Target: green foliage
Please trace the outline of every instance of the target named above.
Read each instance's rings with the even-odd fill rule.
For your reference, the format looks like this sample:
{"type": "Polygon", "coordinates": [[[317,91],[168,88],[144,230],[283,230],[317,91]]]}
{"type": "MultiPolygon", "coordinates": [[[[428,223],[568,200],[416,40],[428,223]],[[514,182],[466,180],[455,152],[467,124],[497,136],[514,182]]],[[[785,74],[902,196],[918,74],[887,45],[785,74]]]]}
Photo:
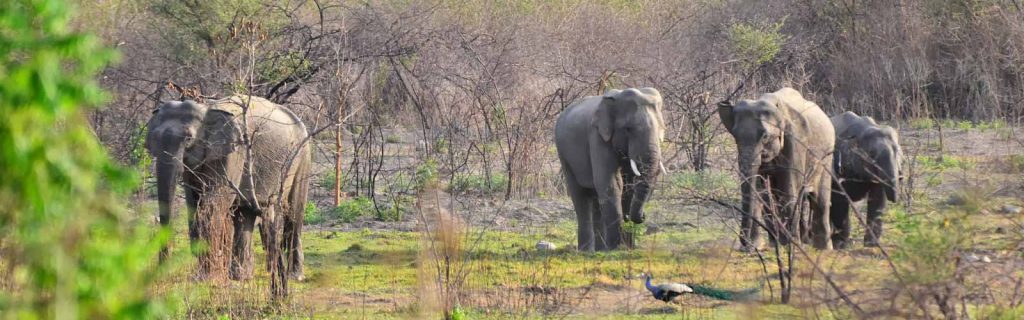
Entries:
{"type": "Polygon", "coordinates": [[[768,23],[763,25],[757,26],[745,23],[736,23],[731,26],[729,32],[729,38],[734,52],[740,59],[744,60],[748,67],[754,67],[770,61],[779,53],[786,38],[780,31],[786,20],[783,19],[776,23],[768,23]]]}
{"type": "MultiPolygon", "coordinates": [[[[134,171],[141,176],[139,180],[144,182],[148,181],[151,176],[151,168],[153,159],[144,146],[147,130],[146,126],[140,126],[133,136],[131,140],[132,147],[131,152],[131,159],[134,164],[134,171]]],[[[155,184],[153,189],[151,188],[148,193],[155,194],[155,184]]],[[[147,185],[144,183],[139,187],[144,189],[147,185]]]]}
{"type": "Polygon", "coordinates": [[[930,215],[915,215],[902,218],[906,220],[901,227],[902,234],[897,237],[897,249],[893,255],[893,260],[897,267],[904,276],[904,281],[911,284],[926,285],[940,284],[952,280],[957,267],[955,262],[957,256],[962,250],[970,247],[970,240],[973,229],[969,215],[959,212],[940,212],[930,215]]]}
{"type": "Polygon", "coordinates": [[[331,211],[332,218],[337,219],[343,222],[352,222],[360,217],[369,215],[375,211],[374,205],[371,199],[361,196],[345,200],[331,211]]]}
{"type": "Polygon", "coordinates": [[[503,192],[507,186],[508,180],[506,176],[502,174],[491,174],[489,180],[485,175],[465,174],[455,175],[448,190],[452,192],[465,193],[492,194],[503,192]]]}
{"type": "MultiPolygon", "coordinates": [[[[173,46],[171,49],[180,60],[187,63],[197,61],[213,54],[225,54],[242,47],[241,44],[247,33],[274,34],[288,23],[288,19],[283,10],[277,10],[264,0],[221,0],[199,1],[156,0],[150,3],[149,10],[157,19],[165,45],[173,46]],[[253,29],[258,24],[258,29],[253,29]]],[[[286,57],[277,61],[270,61],[260,64],[259,71],[280,76],[276,71],[285,66],[299,67],[306,62],[301,59],[290,59],[286,57]]]]}
{"type": "Polygon", "coordinates": [[[647,229],[647,225],[642,223],[635,223],[631,221],[625,221],[622,226],[624,232],[631,235],[633,240],[638,242],[641,236],[645,235],[647,229]]]}
{"type": "Polygon", "coordinates": [[[392,134],[385,137],[385,142],[388,143],[392,144],[401,143],[401,137],[395,134],[392,134]]]}
{"type": "MultiPolygon", "coordinates": [[[[328,190],[334,190],[336,183],[336,172],[332,169],[319,176],[318,183],[319,187],[328,190]]],[[[343,189],[346,183],[346,177],[342,176],[341,182],[343,189]]]]}
{"type": "Polygon", "coordinates": [[[454,320],[464,320],[468,319],[466,316],[465,312],[460,306],[456,306],[451,310],[449,319],[454,320]]]}
{"type": "Polygon", "coordinates": [[[125,208],[119,205],[125,193],[133,189],[137,178],[132,171],[117,167],[109,158],[93,134],[84,115],[84,107],[95,106],[105,100],[105,94],[93,78],[116,56],[116,52],[101,45],[96,37],[72,32],[68,26],[69,8],[60,0],[14,0],[0,2],[0,112],[0,201],[0,236],[6,275],[0,282],[6,290],[0,291],[0,318],[158,318],[167,312],[165,304],[150,294],[149,288],[159,276],[156,256],[168,233],[152,234],[132,224],[125,208]]]}
{"type": "Polygon", "coordinates": [[[438,180],[438,167],[437,162],[433,159],[428,159],[418,166],[417,166],[414,179],[417,190],[420,190],[425,187],[435,185],[438,180]]]}
{"type": "Polygon", "coordinates": [[[973,169],[975,165],[974,161],[960,157],[944,155],[939,155],[938,157],[928,156],[920,156],[916,157],[918,164],[925,170],[929,170],[943,172],[952,169],[957,169],[964,170],[973,169]]]}
{"type": "Polygon", "coordinates": [[[1024,172],[1024,154],[1009,155],[1009,163],[1010,167],[1013,172],[1020,173],[1024,172]]]}
{"type": "Polygon", "coordinates": [[[974,318],[979,319],[1004,320],[1009,320],[1024,319],[1024,306],[1020,305],[1003,307],[1005,306],[994,305],[996,306],[989,306],[981,308],[978,312],[978,315],[974,318]]]}
{"type": "Polygon", "coordinates": [[[307,203],[304,209],[304,223],[309,224],[318,224],[324,221],[324,217],[315,203],[311,202],[307,202],[307,203]]]}
{"type": "Polygon", "coordinates": [[[923,130],[930,129],[934,127],[934,123],[932,119],[928,118],[914,118],[909,121],[909,126],[914,129],[919,130],[923,130]]]}
{"type": "MultiPolygon", "coordinates": [[[[263,80],[272,83],[277,83],[282,81],[295,74],[308,74],[312,69],[312,64],[310,60],[305,58],[301,52],[289,51],[264,60],[258,61],[256,65],[256,74],[263,80]]],[[[239,93],[245,91],[235,91],[239,93]]]]}
{"type": "Polygon", "coordinates": [[[701,171],[683,171],[671,173],[667,176],[668,186],[669,189],[688,191],[696,191],[710,195],[721,196],[731,192],[735,192],[739,187],[736,179],[730,172],[709,169],[701,171]]]}
{"type": "Polygon", "coordinates": [[[974,125],[975,128],[982,130],[993,130],[1006,128],[1007,124],[1005,120],[1001,119],[996,119],[996,120],[984,122],[980,122],[974,125]]]}
{"type": "Polygon", "coordinates": [[[443,154],[448,152],[448,140],[444,138],[438,138],[435,142],[433,148],[435,153],[443,154]]]}
{"type": "Polygon", "coordinates": [[[940,122],[943,128],[951,129],[955,129],[967,131],[975,127],[971,121],[963,120],[944,119],[940,122]]]}

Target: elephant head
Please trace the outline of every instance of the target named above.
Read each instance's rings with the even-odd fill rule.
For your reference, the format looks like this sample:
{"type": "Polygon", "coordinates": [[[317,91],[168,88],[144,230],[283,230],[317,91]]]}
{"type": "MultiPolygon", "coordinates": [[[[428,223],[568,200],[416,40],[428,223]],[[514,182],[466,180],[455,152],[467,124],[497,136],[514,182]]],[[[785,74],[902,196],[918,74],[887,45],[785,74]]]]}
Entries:
{"type": "Polygon", "coordinates": [[[898,199],[897,187],[902,178],[901,168],[902,154],[898,134],[892,127],[875,125],[864,127],[858,132],[847,131],[848,136],[843,136],[839,138],[847,141],[847,148],[843,150],[837,150],[840,157],[839,162],[848,162],[841,166],[844,177],[863,180],[869,182],[884,185],[885,194],[887,199],[894,202],[898,199]]]}
{"type": "Polygon", "coordinates": [[[173,210],[173,206],[177,181],[183,169],[186,154],[185,150],[195,146],[204,117],[207,111],[206,107],[191,101],[171,101],[163,104],[154,111],[147,125],[147,135],[145,141],[145,147],[152,156],[156,158],[156,169],[160,222],[166,225],[173,210]]]}
{"type": "Polygon", "coordinates": [[[623,168],[625,181],[624,203],[629,205],[622,210],[628,210],[628,219],[636,223],[641,223],[645,220],[643,206],[649,197],[655,181],[663,169],[660,146],[665,134],[665,127],[661,112],[663,101],[659,92],[653,88],[631,89],[622,90],[610,90],[604,94],[596,112],[593,122],[603,142],[610,143],[619,160],[619,167],[623,168]]]}
{"type": "Polygon", "coordinates": [[[772,95],[767,95],[761,99],[755,100],[742,100],[735,105],[727,101],[718,103],[718,111],[722,124],[735,139],[738,150],[738,163],[740,172],[742,176],[744,189],[748,188],[748,182],[759,173],[761,165],[770,162],[780,155],[785,144],[787,126],[789,125],[785,108],[779,108],[772,95]]]}

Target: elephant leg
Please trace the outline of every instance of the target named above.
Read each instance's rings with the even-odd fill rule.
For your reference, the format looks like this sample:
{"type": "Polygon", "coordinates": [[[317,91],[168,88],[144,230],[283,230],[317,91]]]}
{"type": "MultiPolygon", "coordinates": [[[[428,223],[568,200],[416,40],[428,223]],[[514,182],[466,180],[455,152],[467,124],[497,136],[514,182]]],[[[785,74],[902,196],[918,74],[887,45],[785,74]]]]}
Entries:
{"type": "MultiPolygon", "coordinates": [[[[775,206],[777,202],[772,192],[768,192],[767,186],[758,190],[762,190],[759,195],[757,207],[761,209],[757,211],[761,215],[752,217],[752,220],[761,221],[768,236],[768,240],[771,245],[778,244],[777,233],[780,228],[781,222],[775,206]]],[[[754,225],[752,232],[759,236],[761,230],[760,226],[754,225]]],[[[757,223],[752,221],[751,223],[757,223]]]]}
{"type": "Polygon", "coordinates": [[[252,243],[252,234],[256,218],[255,214],[243,209],[236,209],[234,213],[234,239],[230,272],[231,279],[236,280],[250,280],[253,276],[253,267],[254,263],[252,243]]]}
{"type": "Polygon", "coordinates": [[[288,260],[289,276],[293,279],[299,281],[304,280],[304,272],[303,268],[304,262],[304,256],[302,251],[301,236],[301,220],[297,220],[292,215],[290,219],[285,219],[284,231],[288,260]]]}
{"type": "Polygon", "coordinates": [[[832,249],[833,244],[831,243],[832,225],[830,217],[831,189],[831,182],[829,177],[825,177],[819,182],[817,190],[810,200],[811,206],[809,214],[811,227],[810,234],[813,246],[820,250],[827,250],[832,249]]]}
{"type": "Polygon", "coordinates": [[[885,196],[885,190],[883,185],[878,184],[871,187],[868,196],[868,200],[867,225],[865,229],[864,246],[879,246],[883,228],[883,224],[881,217],[885,210],[887,205],[887,200],[885,196]]]}
{"type": "Polygon", "coordinates": [[[850,202],[846,195],[839,190],[834,189],[832,192],[830,212],[829,216],[835,232],[831,236],[834,248],[839,249],[844,249],[848,246],[850,237],[851,229],[849,218],[849,210],[850,202]]]}
{"type": "MultiPolygon", "coordinates": [[[[770,222],[769,217],[763,217],[762,210],[772,201],[768,198],[769,193],[764,191],[766,186],[760,176],[755,176],[746,181],[742,184],[743,206],[745,210],[741,212],[740,237],[740,251],[751,252],[761,247],[762,243],[761,235],[762,225],[770,229],[770,222]]],[[[771,237],[770,241],[775,241],[771,237]]],[[[769,234],[773,233],[769,230],[769,234]]]]}
{"type": "Polygon", "coordinates": [[[598,185],[597,200],[600,211],[599,215],[594,219],[598,221],[595,234],[596,238],[595,245],[596,250],[601,251],[617,249],[621,243],[623,230],[622,226],[624,219],[621,206],[621,197],[622,183],[618,176],[613,176],[611,183],[604,183],[604,185],[598,185]]]}
{"type": "Polygon", "coordinates": [[[264,243],[266,248],[266,265],[270,280],[271,293],[273,297],[283,297],[287,295],[287,279],[286,268],[282,252],[283,228],[284,221],[283,216],[277,213],[273,205],[268,205],[263,207],[261,229],[261,235],[265,235],[266,239],[264,243]]]}
{"type": "Polygon", "coordinates": [[[188,216],[187,218],[190,242],[194,244],[198,239],[199,235],[196,229],[195,221],[196,217],[195,216],[198,209],[200,198],[200,194],[198,190],[190,186],[185,186],[184,191],[188,216]]]}
{"type": "MultiPolygon", "coordinates": [[[[571,172],[571,170],[564,170],[565,172],[567,191],[572,201],[577,218],[577,249],[580,251],[593,251],[595,244],[594,234],[595,228],[593,216],[596,210],[593,210],[595,206],[593,192],[577,184],[575,176],[571,172]]],[[[568,168],[567,164],[563,162],[563,168],[568,168]]]]}

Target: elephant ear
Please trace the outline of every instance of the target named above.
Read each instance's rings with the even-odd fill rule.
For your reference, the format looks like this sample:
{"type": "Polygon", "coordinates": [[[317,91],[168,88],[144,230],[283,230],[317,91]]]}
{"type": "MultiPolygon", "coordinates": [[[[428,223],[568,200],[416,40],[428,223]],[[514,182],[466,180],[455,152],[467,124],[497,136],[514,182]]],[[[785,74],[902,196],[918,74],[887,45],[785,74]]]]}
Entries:
{"type": "Polygon", "coordinates": [[[215,109],[210,109],[207,113],[203,123],[203,129],[199,140],[204,145],[205,153],[204,158],[209,159],[222,159],[226,157],[237,150],[242,143],[241,138],[242,137],[241,130],[235,120],[237,116],[229,112],[215,109]]]}
{"type": "Polygon", "coordinates": [[[718,103],[717,106],[719,116],[722,123],[725,128],[731,133],[732,133],[735,120],[733,113],[734,106],[732,102],[726,100],[718,103]]]}
{"type": "Polygon", "coordinates": [[[608,142],[611,140],[613,132],[614,120],[614,104],[616,100],[616,95],[612,95],[606,94],[601,100],[598,106],[593,120],[593,124],[597,129],[603,141],[608,142]]]}

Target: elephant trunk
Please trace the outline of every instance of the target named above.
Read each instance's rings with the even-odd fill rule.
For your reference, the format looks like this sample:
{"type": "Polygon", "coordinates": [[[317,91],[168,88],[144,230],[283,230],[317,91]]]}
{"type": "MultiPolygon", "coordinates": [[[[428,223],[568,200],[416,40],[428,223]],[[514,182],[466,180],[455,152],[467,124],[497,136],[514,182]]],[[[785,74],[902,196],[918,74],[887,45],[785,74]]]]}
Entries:
{"type": "Polygon", "coordinates": [[[898,200],[896,189],[898,185],[899,177],[899,171],[898,162],[894,160],[895,154],[891,151],[887,149],[885,151],[875,157],[874,161],[879,173],[875,175],[874,179],[884,185],[884,190],[887,200],[894,202],[898,200]]]}
{"type": "Polygon", "coordinates": [[[759,227],[756,222],[761,216],[758,196],[759,190],[760,150],[756,147],[740,147],[738,154],[738,163],[741,176],[742,212],[743,216],[741,220],[741,241],[744,246],[755,245],[759,227]]]}
{"type": "Polygon", "coordinates": [[[889,165],[886,170],[887,178],[885,182],[885,194],[887,199],[892,202],[896,202],[898,199],[898,194],[896,190],[898,185],[898,168],[895,167],[895,165],[889,165]]]}
{"type": "MultiPolygon", "coordinates": [[[[654,184],[662,169],[660,155],[656,154],[645,161],[642,162],[641,169],[637,170],[643,173],[637,179],[632,191],[632,198],[629,208],[622,208],[628,210],[629,220],[635,223],[643,223],[645,220],[645,214],[643,208],[652,193],[654,184]]],[[[635,162],[631,159],[631,164],[635,162]]]]}
{"type": "Polygon", "coordinates": [[[173,149],[160,152],[157,156],[156,172],[157,180],[157,195],[159,207],[159,221],[161,225],[166,227],[170,225],[170,218],[174,210],[174,203],[178,178],[182,169],[182,161],[181,163],[182,150],[178,150],[173,153],[173,149]]]}

